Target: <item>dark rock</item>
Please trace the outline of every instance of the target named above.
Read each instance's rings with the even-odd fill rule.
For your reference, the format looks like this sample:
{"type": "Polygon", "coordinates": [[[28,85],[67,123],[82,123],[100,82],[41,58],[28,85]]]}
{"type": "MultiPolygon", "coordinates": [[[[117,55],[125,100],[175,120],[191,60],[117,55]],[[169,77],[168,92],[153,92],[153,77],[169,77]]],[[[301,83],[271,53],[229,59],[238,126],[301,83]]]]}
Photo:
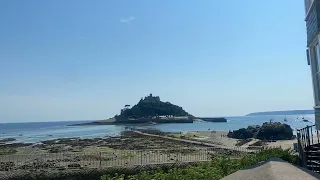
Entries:
{"type": "Polygon", "coordinates": [[[32,145],[32,143],[13,143],[11,144],[0,144],[0,148],[13,148],[24,147],[32,145]]]}
{"type": "Polygon", "coordinates": [[[198,118],[204,121],[211,122],[227,122],[227,119],[225,118],[198,118]]]}
{"type": "Polygon", "coordinates": [[[0,139],[0,143],[4,143],[11,142],[17,140],[14,138],[6,138],[4,139],[0,139]]]}
{"type": "Polygon", "coordinates": [[[233,131],[231,137],[233,138],[240,139],[244,139],[253,138],[254,136],[253,132],[250,130],[245,128],[241,128],[241,129],[233,131]]]}
{"type": "Polygon", "coordinates": [[[269,123],[264,123],[259,130],[256,136],[257,139],[266,140],[289,140],[293,138],[293,132],[292,128],[288,125],[286,124],[282,124],[279,122],[274,122],[269,123]]]}
{"type": "Polygon", "coordinates": [[[293,131],[290,126],[286,124],[282,124],[279,122],[265,122],[261,127],[259,126],[248,126],[248,128],[242,128],[228,133],[228,137],[239,139],[258,138],[256,139],[265,140],[288,140],[293,138],[293,131]]]}
{"type": "Polygon", "coordinates": [[[72,164],[70,164],[69,163],[68,168],[81,168],[81,165],[76,163],[72,164]]]}
{"type": "Polygon", "coordinates": [[[45,145],[41,143],[36,143],[32,145],[32,148],[45,148],[45,145]]]}

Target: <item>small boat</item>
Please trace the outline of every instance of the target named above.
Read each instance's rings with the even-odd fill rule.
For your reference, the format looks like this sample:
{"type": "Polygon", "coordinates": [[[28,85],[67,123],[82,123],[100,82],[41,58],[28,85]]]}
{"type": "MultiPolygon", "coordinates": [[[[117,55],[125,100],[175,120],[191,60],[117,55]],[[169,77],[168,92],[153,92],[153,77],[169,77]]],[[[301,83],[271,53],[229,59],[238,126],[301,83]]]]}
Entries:
{"type": "Polygon", "coordinates": [[[287,122],[287,119],[285,114],[284,122],[287,122]]]}
{"type": "Polygon", "coordinates": [[[309,120],[305,119],[301,120],[304,122],[309,122],[309,120]]]}

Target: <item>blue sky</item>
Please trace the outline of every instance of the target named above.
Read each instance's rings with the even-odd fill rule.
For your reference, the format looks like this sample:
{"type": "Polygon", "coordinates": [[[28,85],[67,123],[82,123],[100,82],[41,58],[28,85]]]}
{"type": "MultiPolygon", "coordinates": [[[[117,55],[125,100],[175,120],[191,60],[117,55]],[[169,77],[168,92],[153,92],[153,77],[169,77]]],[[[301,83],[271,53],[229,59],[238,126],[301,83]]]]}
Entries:
{"type": "Polygon", "coordinates": [[[102,0],[89,1],[83,0],[29,1],[19,0],[15,1],[5,0],[0,2],[0,122],[87,120],[108,118],[116,114],[126,104],[135,104],[142,97],[152,93],[160,96],[162,100],[178,104],[195,116],[225,116],[242,115],[257,111],[300,109],[312,109],[313,105],[311,77],[310,68],[307,64],[305,55],[306,43],[304,4],[303,0],[271,0],[258,2],[254,0],[241,1],[237,0],[220,1],[216,0],[164,0],[160,1],[138,0],[112,0],[108,1],[102,0]]]}

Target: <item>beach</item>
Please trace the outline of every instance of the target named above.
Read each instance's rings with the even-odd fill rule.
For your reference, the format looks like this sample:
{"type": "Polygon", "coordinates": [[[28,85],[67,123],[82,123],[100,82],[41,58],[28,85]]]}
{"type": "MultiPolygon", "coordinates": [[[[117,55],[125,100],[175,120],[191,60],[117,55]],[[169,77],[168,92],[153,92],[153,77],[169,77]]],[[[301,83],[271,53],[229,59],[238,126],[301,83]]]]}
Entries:
{"type": "Polygon", "coordinates": [[[85,168],[109,167],[116,166],[130,166],[134,165],[157,164],[180,162],[209,161],[213,155],[225,155],[236,158],[252,152],[250,150],[244,149],[226,148],[222,147],[218,144],[211,143],[210,146],[197,140],[197,144],[193,141],[170,137],[171,133],[164,133],[160,135],[154,135],[155,130],[147,131],[148,135],[141,134],[131,131],[124,131],[120,136],[88,139],[72,138],[64,138],[44,141],[40,143],[30,144],[18,143],[20,144],[2,144],[0,147],[0,163],[1,161],[0,170],[28,169],[37,168],[58,168],[63,169],[72,167],[85,168]]]}
{"type": "MultiPolygon", "coordinates": [[[[237,144],[240,140],[232,138],[227,138],[228,131],[190,131],[190,132],[179,134],[181,133],[172,133],[173,136],[178,137],[184,136],[185,137],[190,139],[199,140],[207,142],[211,142],[215,144],[217,144],[228,147],[242,147],[246,148],[250,146],[255,146],[255,143],[259,142],[261,140],[255,139],[251,139],[251,141],[241,145],[237,145],[237,144]]],[[[280,147],[284,149],[294,148],[294,143],[298,143],[297,142],[296,138],[292,140],[278,140],[273,142],[269,141],[264,144],[263,147],[280,147]]],[[[316,136],[314,140],[316,141],[316,136]]]]}
{"type": "MultiPolygon", "coordinates": [[[[266,147],[280,147],[284,149],[290,148],[293,149],[293,145],[297,140],[290,140],[269,142],[265,142],[253,139],[240,140],[226,137],[229,131],[256,124],[261,125],[267,117],[236,117],[232,118],[228,118],[228,122],[222,123],[214,123],[206,122],[179,124],[162,124],[143,126],[108,125],[104,126],[67,126],[75,122],[25,123],[7,124],[1,125],[0,144],[0,170],[44,168],[46,167],[62,169],[75,167],[76,168],[94,168],[118,166],[126,166],[182,162],[207,161],[217,155],[225,155],[232,158],[238,158],[244,155],[266,147]],[[133,132],[136,130],[142,133],[133,132]],[[127,130],[132,128],[132,132],[127,130]],[[11,140],[6,142],[4,140],[11,140]]],[[[288,123],[295,127],[303,127],[308,123],[297,121],[294,117],[287,116],[288,123]]],[[[281,121],[282,117],[276,116],[275,120],[281,121]]]]}

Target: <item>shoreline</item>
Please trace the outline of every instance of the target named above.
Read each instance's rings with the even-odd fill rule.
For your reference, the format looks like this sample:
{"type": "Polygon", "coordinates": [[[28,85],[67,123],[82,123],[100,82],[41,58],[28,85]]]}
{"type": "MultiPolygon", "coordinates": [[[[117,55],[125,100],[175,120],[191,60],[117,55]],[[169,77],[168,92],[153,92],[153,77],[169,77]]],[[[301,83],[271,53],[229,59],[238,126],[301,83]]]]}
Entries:
{"type": "MultiPolygon", "coordinates": [[[[1,159],[9,162],[11,166],[18,169],[20,168],[33,167],[33,160],[31,163],[30,158],[38,160],[41,165],[61,168],[61,163],[65,167],[72,165],[79,167],[95,167],[94,165],[102,162],[103,166],[122,165],[148,164],[157,163],[164,163],[182,161],[204,161],[210,159],[212,155],[217,155],[228,156],[234,158],[250,153],[265,147],[272,147],[276,144],[262,144],[262,146],[250,146],[258,141],[254,140],[240,146],[236,146],[239,140],[227,137],[227,131],[191,131],[184,133],[172,133],[149,129],[133,129],[130,131],[123,131],[120,136],[107,136],[100,138],[89,138],[85,139],[77,138],[61,138],[43,141],[39,143],[26,144],[22,143],[5,144],[0,144],[0,155],[1,159]],[[65,157],[76,157],[75,159],[65,157]]],[[[292,142],[297,140],[291,140],[287,141],[278,141],[273,143],[278,143],[284,150],[293,145],[292,142]]]]}
{"type": "MultiPolygon", "coordinates": [[[[229,131],[217,131],[213,130],[203,131],[198,131],[176,132],[163,132],[159,130],[155,129],[147,129],[133,128],[129,127],[118,135],[107,135],[88,138],[75,137],[57,138],[53,138],[51,139],[33,143],[17,141],[13,138],[8,138],[0,139],[1,140],[6,142],[0,142],[0,148],[18,148],[43,144],[43,142],[52,142],[62,140],[68,144],[65,145],[71,145],[66,142],[69,140],[77,139],[81,141],[90,141],[95,140],[95,141],[112,139],[117,138],[125,138],[130,139],[132,138],[125,135],[125,133],[132,132],[136,130],[143,132],[146,132],[150,134],[154,134],[158,135],[171,137],[175,138],[188,139],[201,142],[207,142],[228,147],[245,147],[252,146],[261,140],[258,139],[250,138],[250,141],[246,142],[239,142],[244,140],[232,138],[227,137],[229,131]],[[11,139],[11,141],[5,141],[5,140],[11,139]]],[[[266,142],[261,146],[272,147],[278,147],[280,146],[286,149],[289,148],[293,149],[294,145],[292,145],[298,141],[294,139],[292,140],[278,140],[273,142],[267,141],[261,141],[262,142],[266,142]]],[[[145,125],[150,125],[149,123],[145,125]]],[[[143,126],[143,124],[140,125],[143,126]]]]}

